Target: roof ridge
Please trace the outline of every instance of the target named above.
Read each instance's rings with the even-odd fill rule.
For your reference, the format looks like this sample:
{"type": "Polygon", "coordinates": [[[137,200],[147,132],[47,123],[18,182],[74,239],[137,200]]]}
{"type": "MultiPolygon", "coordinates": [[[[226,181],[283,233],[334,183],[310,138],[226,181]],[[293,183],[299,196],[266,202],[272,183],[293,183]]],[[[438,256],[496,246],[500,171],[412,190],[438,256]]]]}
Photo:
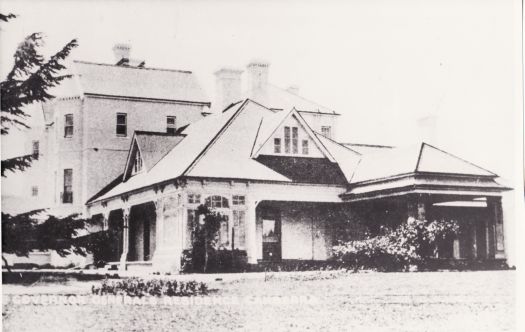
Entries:
{"type": "MultiPolygon", "coordinates": [[[[317,102],[306,98],[300,95],[291,93],[285,89],[277,86],[271,83],[267,83],[267,85],[281,90],[285,92],[293,95],[310,103],[312,103],[318,106],[320,106],[326,109],[331,110],[334,114],[338,114],[331,108],[320,104],[320,103],[317,102]]],[[[296,111],[299,111],[297,108],[296,111]]]]}
{"type": "Polygon", "coordinates": [[[324,137],[323,138],[327,139],[333,143],[334,143],[357,154],[361,156],[363,155],[363,154],[350,148],[351,147],[346,146],[342,143],[340,143],[332,139],[331,138],[324,135],[313,130],[311,131],[313,131],[315,135],[320,136],[324,137]]]}
{"type": "Polygon", "coordinates": [[[187,70],[171,69],[167,68],[147,67],[141,67],[125,66],[121,66],[113,64],[101,63],[87,61],[81,60],[73,60],[74,63],[79,63],[93,65],[104,66],[120,68],[128,69],[145,70],[163,71],[172,72],[176,72],[188,74],[192,74],[194,72],[187,70]]]}
{"type": "Polygon", "coordinates": [[[352,145],[368,147],[388,148],[397,148],[394,146],[387,145],[373,144],[355,143],[339,143],[338,141],[339,144],[344,145],[352,145]]]}

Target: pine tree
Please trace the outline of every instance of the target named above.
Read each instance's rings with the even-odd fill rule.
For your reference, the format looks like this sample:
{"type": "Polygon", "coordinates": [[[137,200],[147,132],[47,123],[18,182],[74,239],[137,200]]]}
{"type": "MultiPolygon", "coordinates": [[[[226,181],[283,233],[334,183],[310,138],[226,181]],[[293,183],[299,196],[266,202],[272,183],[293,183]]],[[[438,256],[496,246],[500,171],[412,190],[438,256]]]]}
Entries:
{"type": "MultiPolygon", "coordinates": [[[[33,33],[27,37],[19,45],[14,55],[14,64],[4,81],[0,82],[1,108],[1,135],[7,135],[13,127],[30,129],[25,120],[30,116],[24,109],[30,105],[47,101],[54,98],[48,91],[70,76],[61,74],[65,67],[62,62],[78,44],[76,39],[71,40],[57,53],[46,60],[39,50],[43,45],[43,37],[41,33],[33,33]]],[[[1,176],[5,177],[7,172],[23,171],[30,166],[33,159],[33,155],[26,155],[2,160],[1,176]]],[[[4,15],[0,13],[0,20],[5,22],[17,16],[12,14],[4,15]]]]}
{"type": "MultiPolygon", "coordinates": [[[[25,110],[27,106],[48,101],[54,97],[48,91],[70,76],[61,73],[65,68],[62,62],[66,59],[72,50],[78,45],[75,39],[66,44],[60,51],[47,59],[39,52],[43,44],[43,37],[41,33],[33,33],[24,39],[18,46],[14,54],[14,64],[4,81],[0,82],[1,112],[1,135],[7,135],[12,128],[29,128],[25,121],[30,115],[25,110]]],[[[15,254],[21,256],[27,256],[31,250],[53,250],[62,256],[72,253],[84,255],[93,249],[93,242],[89,236],[79,237],[80,231],[86,229],[87,225],[94,224],[92,220],[79,218],[76,214],[61,218],[49,215],[44,217],[45,210],[36,210],[13,216],[2,212],[2,254],[15,254]]],[[[32,154],[2,160],[1,176],[6,178],[6,172],[23,171],[30,166],[33,159],[32,154]]],[[[0,21],[7,22],[17,16],[12,14],[0,14],[0,21]]],[[[6,259],[2,256],[5,266],[9,269],[6,259]]]]}

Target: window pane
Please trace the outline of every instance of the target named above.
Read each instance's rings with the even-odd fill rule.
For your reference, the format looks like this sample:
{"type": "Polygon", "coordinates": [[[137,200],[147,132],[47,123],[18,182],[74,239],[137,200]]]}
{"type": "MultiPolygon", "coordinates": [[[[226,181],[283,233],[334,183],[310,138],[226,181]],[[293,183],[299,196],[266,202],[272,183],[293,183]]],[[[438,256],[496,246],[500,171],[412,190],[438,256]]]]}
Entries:
{"type": "Polygon", "coordinates": [[[303,140],[302,143],[302,152],[305,156],[306,155],[309,153],[308,144],[308,140],[303,140]]]}
{"type": "Polygon", "coordinates": [[[298,129],[297,127],[293,127],[292,130],[292,148],[293,146],[292,152],[295,154],[299,153],[298,152],[298,129]]]}
{"type": "Polygon", "coordinates": [[[193,238],[194,234],[193,229],[195,227],[196,223],[196,211],[188,208],[187,213],[186,236],[186,248],[191,248],[193,244],[193,238]]]}
{"type": "Polygon", "coordinates": [[[64,136],[67,137],[71,137],[73,134],[73,114],[67,114],[65,115],[64,132],[64,136]]]}
{"type": "Polygon", "coordinates": [[[284,139],[285,149],[285,153],[290,153],[290,127],[284,127],[284,139]]]}
{"type": "Polygon", "coordinates": [[[274,153],[281,153],[281,139],[279,138],[275,138],[274,141],[274,153]]]}

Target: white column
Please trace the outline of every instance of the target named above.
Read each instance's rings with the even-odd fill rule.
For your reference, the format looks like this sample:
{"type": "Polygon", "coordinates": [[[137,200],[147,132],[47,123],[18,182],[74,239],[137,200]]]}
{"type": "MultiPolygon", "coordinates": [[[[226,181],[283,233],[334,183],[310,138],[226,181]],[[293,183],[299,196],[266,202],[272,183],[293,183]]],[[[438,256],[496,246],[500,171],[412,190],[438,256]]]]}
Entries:
{"type": "Polygon", "coordinates": [[[109,216],[110,212],[109,209],[105,209],[103,213],[103,221],[102,230],[105,231],[109,229],[109,216]]]}
{"type": "Polygon", "coordinates": [[[126,265],[129,248],[129,223],[130,207],[124,207],[123,210],[123,251],[120,260],[120,265],[119,270],[126,270],[126,265]]]}
{"type": "Polygon", "coordinates": [[[246,247],[248,262],[250,264],[257,264],[257,256],[258,258],[257,249],[256,222],[256,209],[258,202],[252,199],[247,200],[246,221],[246,229],[245,227],[246,235],[246,247]]]}
{"type": "Polygon", "coordinates": [[[163,234],[164,228],[164,201],[163,197],[158,197],[154,202],[155,206],[156,218],[156,250],[157,252],[158,248],[163,246],[164,242],[164,238],[163,234]]]}

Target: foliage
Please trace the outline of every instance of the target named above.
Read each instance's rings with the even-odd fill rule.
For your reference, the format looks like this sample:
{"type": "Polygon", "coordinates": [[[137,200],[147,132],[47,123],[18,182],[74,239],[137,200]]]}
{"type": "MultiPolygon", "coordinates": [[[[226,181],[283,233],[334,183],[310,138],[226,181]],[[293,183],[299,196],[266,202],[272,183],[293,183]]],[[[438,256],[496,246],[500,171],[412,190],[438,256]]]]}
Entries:
{"type": "MultiPolygon", "coordinates": [[[[80,231],[86,229],[87,226],[95,224],[93,220],[80,218],[75,214],[61,218],[54,216],[44,214],[46,210],[35,210],[28,212],[13,216],[6,213],[2,213],[2,254],[15,254],[19,256],[28,256],[29,252],[33,250],[45,251],[50,250],[54,250],[63,257],[72,253],[84,256],[95,248],[97,244],[96,242],[88,241],[83,237],[80,237],[80,231]]],[[[4,258],[4,263],[8,264],[4,258]]]]}
{"type": "Polygon", "coordinates": [[[216,249],[218,237],[218,232],[222,221],[225,220],[225,216],[211,209],[204,205],[199,205],[196,211],[196,219],[192,227],[192,237],[191,264],[193,271],[207,272],[209,266],[210,258],[216,256],[216,249]]]}
{"type": "MultiPolygon", "coordinates": [[[[62,62],[67,58],[73,49],[78,45],[75,39],[66,44],[62,49],[47,59],[41,54],[40,50],[43,45],[43,35],[39,33],[33,33],[24,39],[19,45],[14,54],[14,64],[4,81],[0,82],[1,107],[1,135],[7,135],[12,127],[30,128],[25,121],[30,115],[24,111],[26,107],[33,104],[48,101],[54,97],[48,91],[70,76],[61,73],[65,68],[62,62]]],[[[29,155],[2,160],[1,176],[5,177],[7,171],[15,172],[24,170],[30,166],[33,157],[29,155]]],[[[12,14],[4,15],[0,13],[0,20],[5,22],[17,16],[12,14]]]]}
{"type": "Polygon", "coordinates": [[[408,269],[410,265],[419,264],[437,255],[438,249],[445,242],[458,233],[459,228],[457,222],[453,220],[427,221],[422,221],[409,218],[408,222],[402,224],[394,230],[384,228],[380,235],[362,240],[349,241],[334,247],[334,256],[345,266],[355,269],[374,269],[386,271],[408,269]]]}
{"type": "Polygon", "coordinates": [[[92,294],[99,295],[125,295],[133,297],[154,296],[187,296],[204,295],[208,294],[208,286],[204,283],[199,283],[193,280],[185,282],[183,281],[155,279],[149,280],[133,277],[135,278],[124,279],[120,281],[110,281],[106,278],[100,286],[92,285],[92,294]]]}

